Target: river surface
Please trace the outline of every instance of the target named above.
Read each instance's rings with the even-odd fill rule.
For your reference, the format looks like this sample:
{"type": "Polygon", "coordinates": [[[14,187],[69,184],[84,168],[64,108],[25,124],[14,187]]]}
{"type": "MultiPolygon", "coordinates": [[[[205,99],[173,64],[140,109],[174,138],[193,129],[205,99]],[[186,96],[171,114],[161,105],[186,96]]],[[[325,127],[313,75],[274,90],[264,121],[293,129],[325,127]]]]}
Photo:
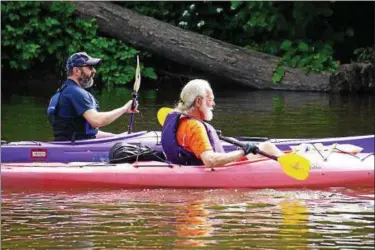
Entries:
{"type": "Polygon", "coordinates": [[[3,193],[1,224],[2,249],[374,249],[374,195],[373,190],[332,189],[328,190],[240,190],[232,189],[198,190],[148,189],[146,190],[112,190],[71,192],[67,191],[41,192],[3,193]]]}
{"type": "MultiPolygon", "coordinates": [[[[285,249],[374,249],[374,189],[356,189],[336,188],[324,190],[283,190],[215,189],[211,190],[189,189],[91,190],[72,191],[66,190],[44,191],[2,192],[1,217],[1,249],[285,249]]],[[[373,96],[344,96],[319,93],[228,91],[221,90],[215,93],[217,105],[212,124],[226,135],[280,137],[284,138],[342,136],[374,133],[375,100],[373,96]]],[[[8,141],[27,140],[52,140],[52,131],[45,114],[48,98],[14,95],[9,98],[2,98],[1,115],[1,128],[2,138],[8,141]]],[[[172,107],[178,98],[178,90],[141,90],[139,100],[141,113],[136,115],[134,130],[160,130],[155,114],[161,106],[172,107]]],[[[117,108],[128,100],[131,94],[127,89],[112,89],[96,95],[103,111],[117,108]]],[[[130,116],[125,116],[103,130],[120,133],[127,129],[130,116]]]]}
{"type": "MultiPolygon", "coordinates": [[[[332,95],[321,93],[233,90],[234,91],[222,89],[215,92],[215,101],[217,105],[214,111],[214,117],[212,124],[226,136],[258,136],[278,138],[317,137],[342,136],[369,134],[374,134],[375,112],[375,99],[373,95],[362,95],[354,96],[332,95]]],[[[50,97],[35,97],[14,95],[9,98],[2,98],[1,115],[1,135],[3,140],[11,141],[28,140],[53,140],[52,130],[46,115],[46,109],[50,97]]],[[[140,89],[139,106],[140,114],[136,114],[133,131],[142,130],[161,130],[156,118],[157,111],[161,106],[173,107],[178,99],[179,89],[157,90],[144,90],[140,89]]],[[[120,107],[132,96],[130,90],[122,88],[117,88],[104,91],[95,95],[99,102],[102,111],[106,111],[120,107]]],[[[117,133],[121,133],[127,130],[130,115],[125,115],[101,130],[117,133]]]]}

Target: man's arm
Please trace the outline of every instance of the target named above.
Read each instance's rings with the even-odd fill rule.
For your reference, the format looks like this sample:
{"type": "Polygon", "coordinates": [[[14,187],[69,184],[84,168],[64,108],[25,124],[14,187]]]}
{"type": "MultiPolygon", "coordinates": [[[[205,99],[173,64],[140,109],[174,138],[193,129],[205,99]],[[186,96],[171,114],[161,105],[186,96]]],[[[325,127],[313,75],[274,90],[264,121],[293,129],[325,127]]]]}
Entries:
{"type": "Polygon", "coordinates": [[[126,108],[122,107],[106,112],[99,112],[94,109],[90,109],[84,112],[83,115],[85,119],[89,122],[91,126],[95,128],[99,128],[107,125],[111,123],[115,120],[119,118],[121,115],[125,113],[125,109],[126,108]]]}
{"type": "Polygon", "coordinates": [[[200,157],[203,162],[205,166],[210,168],[215,167],[222,166],[226,164],[234,161],[244,156],[245,155],[243,150],[238,150],[226,153],[220,153],[214,152],[212,148],[205,128],[203,124],[194,120],[188,120],[189,131],[191,132],[191,137],[187,137],[185,143],[187,143],[189,148],[192,150],[196,157],[200,157]]]}
{"type": "Polygon", "coordinates": [[[116,134],[108,132],[101,131],[99,130],[96,135],[96,138],[102,138],[115,136],[116,134]]]}
{"type": "Polygon", "coordinates": [[[211,150],[204,152],[200,155],[201,159],[206,167],[210,167],[209,168],[222,166],[226,164],[234,161],[244,156],[245,156],[244,151],[242,150],[238,150],[230,152],[224,153],[217,153],[211,150]]]}
{"type": "MultiPolygon", "coordinates": [[[[90,109],[84,112],[83,115],[85,119],[89,122],[91,126],[95,128],[99,128],[107,125],[111,123],[125,113],[129,113],[132,112],[131,109],[131,105],[132,101],[131,100],[122,107],[115,109],[111,111],[103,112],[99,112],[94,109],[90,109]]],[[[136,106],[135,110],[137,110],[134,112],[138,112],[136,106]]]]}

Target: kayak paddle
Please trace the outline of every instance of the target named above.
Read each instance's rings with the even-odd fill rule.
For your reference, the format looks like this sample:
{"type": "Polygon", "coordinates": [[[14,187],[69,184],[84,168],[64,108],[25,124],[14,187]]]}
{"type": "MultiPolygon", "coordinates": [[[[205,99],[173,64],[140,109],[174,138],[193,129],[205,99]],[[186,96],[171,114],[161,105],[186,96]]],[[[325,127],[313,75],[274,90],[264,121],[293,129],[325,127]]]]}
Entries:
{"type": "MultiPolygon", "coordinates": [[[[308,178],[310,170],[310,164],[309,160],[299,155],[295,154],[285,154],[279,157],[274,156],[262,151],[257,147],[255,149],[255,153],[266,157],[276,161],[280,163],[283,171],[289,176],[295,179],[300,180],[304,180],[308,178]]],[[[165,107],[159,109],[157,114],[157,118],[160,124],[163,125],[165,120],[167,116],[173,109],[165,107]]],[[[241,147],[245,147],[247,145],[237,140],[222,136],[220,133],[218,137],[222,140],[241,147]]]]}
{"type": "MultiPolygon", "coordinates": [[[[261,155],[279,162],[284,172],[289,176],[298,180],[305,180],[309,176],[310,168],[310,161],[305,158],[299,155],[295,154],[285,154],[278,157],[274,156],[262,151],[257,147],[255,147],[255,154],[259,154],[261,155]]],[[[222,140],[241,147],[245,147],[247,145],[236,140],[220,135],[218,137],[222,140]]]]}
{"type": "MultiPolygon", "coordinates": [[[[140,87],[141,79],[140,73],[139,58],[137,54],[137,65],[135,73],[135,81],[133,86],[132,101],[132,110],[135,108],[136,102],[138,95],[138,91],[140,87]]],[[[130,121],[129,123],[128,130],[128,134],[130,134],[132,129],[134,118],[134,113],[131,113],[130,121]]]]}

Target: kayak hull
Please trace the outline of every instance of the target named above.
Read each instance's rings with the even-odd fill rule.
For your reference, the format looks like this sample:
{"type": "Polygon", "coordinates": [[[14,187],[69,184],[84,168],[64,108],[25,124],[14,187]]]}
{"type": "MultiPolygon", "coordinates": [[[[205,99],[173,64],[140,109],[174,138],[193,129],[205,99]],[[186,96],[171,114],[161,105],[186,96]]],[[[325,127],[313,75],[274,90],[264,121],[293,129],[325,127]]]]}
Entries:
{"type": "MultiPolygon", "coordinates": [[[[214,170],[208,169],[203,166],[179,166],[155,161],[149,162],[140,162],[132,164],[76,163],[65,164],[59,163],[46,165],[46,163],[33,164],[11,163],[1,165],[1,177],[2,189],[28,189],[33,188],[46,189],[55,188],[70,189],[87,188],[91,189],[100,188],[316,188],[339,187],[374,187],[374,155],[369,156],[363,161],[351,155],[332,152],[327,161],[323,161],[317,152],[301,154],[311,160],[311,170],[308,179],[302,181],[291,178],[283,172],[278,162],[266,159],[262,159],[255,161],[236,162],[225,167],[215,168],[214,170]]],[[[360,159],[365,158],[366,154],[356,154],[360,159]]]]}
{"type": "MultiPolygon", "coordinates": [[[[94,139],[90,144],[90,140],[78,141],[74,144],[70,142],[40,142],[36,141],[30,142],[17,142],[6,144],[1,146],[1,162],[61,162],[66,163],[74,161],[83,162],[104,162],[108,161],[109,149],[117,142],[123,141],[129,143],[146,145],[156,150],[162,151],[160,139],[161,139],[160,132],[156,131],[151,132],[141,131],[142,132],[133,133],[129,135],[126,134],[108,139],[94,139]]],[[[330,145],[335,143],[344,144],[352,144],[363,148],[363,153],[369,153],[374,152],[374,135],[366,135],[362,136],[340,137],[329,138],[309,139],[270,139],[269,141],[276,144],[277,147],[284,151],[289,151],[291,146],[295,146],[304,143],[321,143],[324,145],[330,145]]],[[[235,150],[237,147],[229,143],[223,142],[224,149],[227,151],[235,150]]],[[[246,137],[240,137],[239,139],[244,142],[260,142],[256,138],[246,137]]]]}

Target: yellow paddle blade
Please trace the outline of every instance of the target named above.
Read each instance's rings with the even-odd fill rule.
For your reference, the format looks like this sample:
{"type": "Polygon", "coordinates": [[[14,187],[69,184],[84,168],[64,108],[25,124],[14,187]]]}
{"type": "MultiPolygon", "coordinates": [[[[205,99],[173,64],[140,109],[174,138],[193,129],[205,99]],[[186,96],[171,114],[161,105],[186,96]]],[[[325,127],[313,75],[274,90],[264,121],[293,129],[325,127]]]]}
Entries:
{"type": "Polygon", "coordinates": [[[173,111],[173,109],[165,107],[163,107],[159,109],[157,113],[157,118],[160,125],[163,126],[163,125],[168,114],[172,111],[173,111]]]}
{"type": "Polygon", "coordinates": [[[310,161],[305,158],[299,155],[293,154],[285,154],[285,155],[278,157],[278,161],[280,164],[284,172],[289,176],[298,180],[304,180],[308,178],[310,170],[310,161]]]}

